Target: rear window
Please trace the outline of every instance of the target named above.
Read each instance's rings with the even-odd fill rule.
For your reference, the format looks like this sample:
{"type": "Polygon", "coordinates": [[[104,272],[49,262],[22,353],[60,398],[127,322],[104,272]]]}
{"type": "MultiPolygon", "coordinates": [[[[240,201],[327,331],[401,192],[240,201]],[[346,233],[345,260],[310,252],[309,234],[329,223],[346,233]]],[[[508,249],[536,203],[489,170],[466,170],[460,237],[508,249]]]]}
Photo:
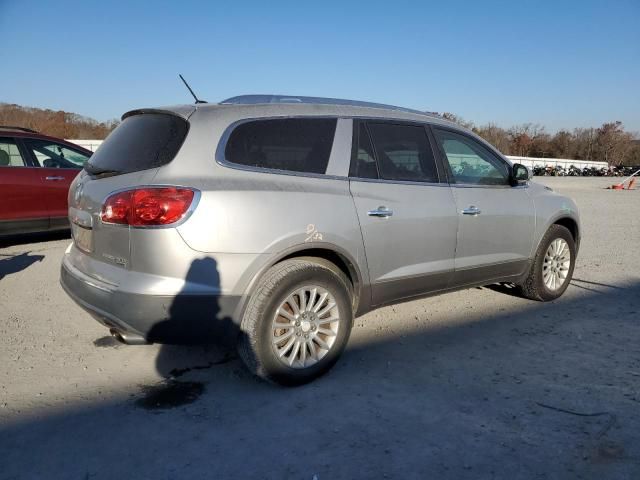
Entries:
{"type": "Polygon", "coordinates": [[[188,122],[180,117],[169,114],[157,113],[145,113],[127,117],[106,139],[85,165],[85,169],[90,173],[98,174],[103,173],[126,173],[160,167],[167,164],[173,160],[185,139],[188,129],[188,122]]]}
{"type": "Polygon", "coordinates": [[[228,162],[252,167],[308,173],[325,174],[333,142],[337,120],[333,119],[309,118],[299,119],[275,119],[251,121],[240,125],[233,131],[227,143],[225,151],[225,157],[228,162]]]}

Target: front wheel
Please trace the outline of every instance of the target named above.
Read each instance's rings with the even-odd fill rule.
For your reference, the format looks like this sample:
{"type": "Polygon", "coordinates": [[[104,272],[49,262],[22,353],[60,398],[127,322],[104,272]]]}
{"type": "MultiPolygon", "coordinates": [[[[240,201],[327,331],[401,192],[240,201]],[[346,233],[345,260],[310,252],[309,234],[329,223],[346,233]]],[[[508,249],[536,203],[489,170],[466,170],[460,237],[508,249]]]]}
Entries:
{"type": "Polygon", "coordinates": [[[576,256],[575,242],[571,233],[566,227],[555,224],[548,229],[540,244],[525,281],[520,286],[521,294],[527,298],[542,301],[551,301],[561,296],[568,287],[573,274],[576,256]]]}
{"type": "Polygon", "coordinates": [[[304,259],[286,260],[274,266],[264,275],[251,298],[242,321],[242,334],[238,347],[239,354],[251,372],[260,377],[279,384],[292,385],[307,383],[329,370],[335,363],[346,346],[352,326],[352,312],[349,282],[343,272],[333,265],[320,259],[304,259]]]}

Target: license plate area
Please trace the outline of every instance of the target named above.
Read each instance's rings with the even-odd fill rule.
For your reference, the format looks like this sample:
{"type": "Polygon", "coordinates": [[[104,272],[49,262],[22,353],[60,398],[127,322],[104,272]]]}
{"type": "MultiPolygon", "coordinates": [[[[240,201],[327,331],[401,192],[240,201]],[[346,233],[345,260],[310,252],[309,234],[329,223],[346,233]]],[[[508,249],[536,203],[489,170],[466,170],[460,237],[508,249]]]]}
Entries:
{"type": "Polygon", "coordinates": [[[92,229],[88,228],[82,227],[72,222],[72,235],[74,243],[77,248],[89,254],[92,250],[92,229]]]}

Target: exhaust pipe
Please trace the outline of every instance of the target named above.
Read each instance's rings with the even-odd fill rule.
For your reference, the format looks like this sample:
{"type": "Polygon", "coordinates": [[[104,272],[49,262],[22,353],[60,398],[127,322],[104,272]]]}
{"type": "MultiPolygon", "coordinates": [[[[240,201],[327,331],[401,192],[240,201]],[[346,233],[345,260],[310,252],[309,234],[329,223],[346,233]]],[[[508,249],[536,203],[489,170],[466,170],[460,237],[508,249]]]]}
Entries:
{"type": "Polygon", "coordinates": [[[112,327],[109,331],[112,336],[121,343],[129,345],[144,345],[149,343],[145,338],[139,335],[129,333],[125,333],[118,330],[112,327]]]}

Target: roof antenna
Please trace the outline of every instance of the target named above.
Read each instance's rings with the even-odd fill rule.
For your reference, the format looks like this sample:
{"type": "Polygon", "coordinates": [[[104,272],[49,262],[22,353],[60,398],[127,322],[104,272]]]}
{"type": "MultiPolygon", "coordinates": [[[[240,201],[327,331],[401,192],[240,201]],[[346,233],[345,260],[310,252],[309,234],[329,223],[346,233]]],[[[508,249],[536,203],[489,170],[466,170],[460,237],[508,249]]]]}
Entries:
{"type": "Polygon", "coordinates": [[[193,97],[194,97],[196,105],[197,104],[206,104],[207,102],[203,100],[198,99],[197,97],[187,82],[181,74],[179,74],[179,76],[182,81],[185,85],[193,97]]]}

